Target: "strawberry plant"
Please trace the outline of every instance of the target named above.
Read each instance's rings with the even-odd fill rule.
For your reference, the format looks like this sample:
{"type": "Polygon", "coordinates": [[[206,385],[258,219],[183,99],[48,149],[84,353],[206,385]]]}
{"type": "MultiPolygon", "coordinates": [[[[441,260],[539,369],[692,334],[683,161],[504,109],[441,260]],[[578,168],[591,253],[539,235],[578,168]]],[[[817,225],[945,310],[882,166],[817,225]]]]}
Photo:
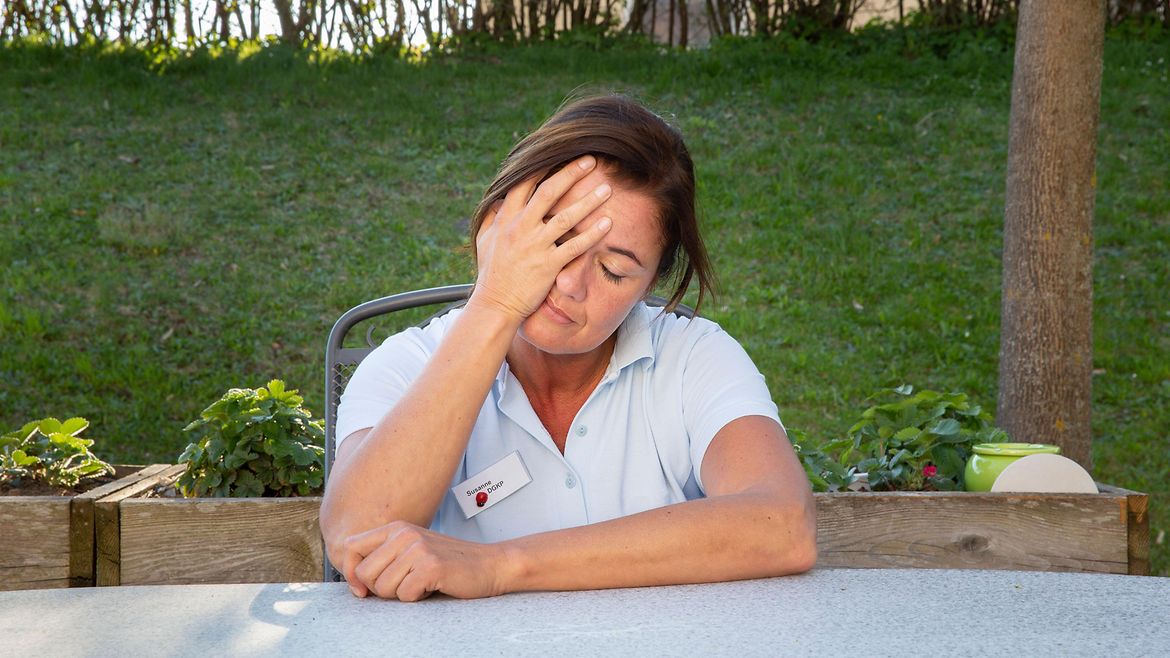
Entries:
{"type": "Polygon", "coordinates": [[[75,417],[62,422],[55,418],[48,418],[28,423],[16,431],[0,436],[0,479],[17,488],[27,481],[36,481],[53,486],[71,488],[77,486],[82,479],[113,473],[113,467],[95,456],[89,449],[95,441],[78,436],[90,425],[84,418],[75,417]]]}
{"type": "Polygon", "coordinates": [[[869,486],[874,490],[963,490],[963,472],[973,444],[1009,441],[1007,434],[993,425],[991,416],[962,393],[945,394],[929,390],[914,392],[912,385],[906,384],[895,388],[884,389],[869,399],[878,403],[864,410],[860,418],[849,430],[846,437],[830,441],[819,450],[798,446],[798,451],[814,489],[824,491],[844,490],[861,472],[867,474],[869,486]]]}
{"type": "Polygon", "coordinates": [[[187,497],[244,497],[310,495],[322,491],[324,470],[323,423],[311,419],[311,413],[302,406],[303,398],[294,390],[286,390],[283,381],[273,379],[267,386],[255,389],[233,388],[204,410],[199,418],[184,429],[195,437],[178,459],[188,467],[177,482],[180,492],[187,497]]]}

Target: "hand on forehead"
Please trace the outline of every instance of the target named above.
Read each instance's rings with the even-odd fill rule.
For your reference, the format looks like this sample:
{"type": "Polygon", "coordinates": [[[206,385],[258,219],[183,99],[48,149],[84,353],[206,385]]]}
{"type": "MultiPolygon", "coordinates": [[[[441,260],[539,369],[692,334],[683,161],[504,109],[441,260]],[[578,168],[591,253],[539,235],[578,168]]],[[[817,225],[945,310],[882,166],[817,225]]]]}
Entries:
{"type": "MultiPolygon", "coordinates": [[[[604,167],[597,167],[570,187],[546,214],[546,220],[572,205],[581,199],[592,193],[600,186],[604,184],[613,188],[613,195],[619,195],[624,191],[614,185],[610,176],[605,172],[604,167]]],[[[577,232],[586,230],[593,225],[603,217],[610,216],[608,212],[613,196],[603,203],[583,219],[576,228],[577,232]]]]}
{"type": "Polygon", "coordinates": [[[658,218],[657,207],[651,198],[643,192],[629,189],[619,182],[602,165],[574,184],[550,210],[546,215],[551,217],[587,195],[591,194],[602,184],[608,184],[613,190],[607,199],[577,224],[570,234],[588,231],[604,217],[612,219],[613,227],[599,243],[599,248],[617,247],[619,251],[634,253],[639,263],[654,271],[660,258],[664,240],[658,218]]]}

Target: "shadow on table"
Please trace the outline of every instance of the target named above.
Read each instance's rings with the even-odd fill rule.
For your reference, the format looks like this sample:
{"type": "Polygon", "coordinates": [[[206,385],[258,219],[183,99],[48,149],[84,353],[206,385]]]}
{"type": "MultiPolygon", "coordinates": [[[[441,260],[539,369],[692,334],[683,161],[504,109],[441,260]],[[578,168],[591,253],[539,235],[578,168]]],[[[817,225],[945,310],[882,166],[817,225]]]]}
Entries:
{"type": "Polygon", "coordinates": [[[249,648],[261,648],[254,645],[263,644],[265,649],[294,648],[299,651],[322,644],[325,640],[322,633],[324,627],[328,626],[330,618],[337,618],[352,606],[353,596],[343,583],[283,583],[264,586],[251,602],[249,609],[251,623],[247,631],[249,648]]]}
{"type": "Polygon", "coordinates": [[[438,595],[419,603],[404,604],[396,601],[354,597],[344,583],[265,585],[250,602],[248,623],[229,644],[240,653],[280,651],[288,655],[313,655],[335,653],[339,646],[375,655],[404,645],[417,655],[449,652],[453,642],[469,640],[472,629],[476,640],[490,646],[541,653],[552,648],[584,642],[604,653],[619,651],[634,639],[650,645],[694,630],[689,618],[698,599],[705,599],[706,591],[692,585],[673,589],[667,605],[661,598],[636,590],[629,592],[601,591],[519,594],[468,601],[438,595]],[[564,618],[548,616],[550,607],[569,611],[564,618]]]}

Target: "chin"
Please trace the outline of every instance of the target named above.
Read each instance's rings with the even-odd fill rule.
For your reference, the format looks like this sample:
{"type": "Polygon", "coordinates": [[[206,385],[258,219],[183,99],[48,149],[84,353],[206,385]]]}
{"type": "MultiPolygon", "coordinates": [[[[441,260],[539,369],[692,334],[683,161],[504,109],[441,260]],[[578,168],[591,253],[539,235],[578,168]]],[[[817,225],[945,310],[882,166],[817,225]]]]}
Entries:
{"type": "Polygon", "coordinates": [[[558,326],[534,316],[529,318],[522,324],[518,334],[520,338],[540,351],[551,354],[566,355],[587,353],[599,347],[608,336],[597,337],[592,340],[582,335],[578,325],[558,326]]]}

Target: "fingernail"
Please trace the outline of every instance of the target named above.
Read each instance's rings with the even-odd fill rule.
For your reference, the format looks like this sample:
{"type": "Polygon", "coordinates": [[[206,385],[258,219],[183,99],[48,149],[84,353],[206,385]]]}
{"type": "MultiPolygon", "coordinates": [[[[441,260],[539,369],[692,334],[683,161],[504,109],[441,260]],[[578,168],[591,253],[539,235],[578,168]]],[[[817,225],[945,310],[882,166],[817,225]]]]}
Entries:
{"type": "Polygon", "coordinates": [[[349,589],[350,589],[352,594],[357,597],[361,597],[361,593],[360,592],[356,587],[350,585],[349,589]]]}
{"type": "Polygon", "coordinates": [[[577,161],[581,169],[586,170],[590,169],[594,166],[596,161],[593,156],[588,155],[577,161]]]}
{"type": "Polygon", "coordinates": [[[597,224],[599,230],[603,232],[608,231],[612,224],[612,220],[607,217],[603,217],[597,224]]]}
{"type": "Polygon", "coordinates": [[[603,198],[609,195],[610,191],[610,186],[607,184],[603,184],[596,189],[595,194],[599,197],[603,198]]]}

